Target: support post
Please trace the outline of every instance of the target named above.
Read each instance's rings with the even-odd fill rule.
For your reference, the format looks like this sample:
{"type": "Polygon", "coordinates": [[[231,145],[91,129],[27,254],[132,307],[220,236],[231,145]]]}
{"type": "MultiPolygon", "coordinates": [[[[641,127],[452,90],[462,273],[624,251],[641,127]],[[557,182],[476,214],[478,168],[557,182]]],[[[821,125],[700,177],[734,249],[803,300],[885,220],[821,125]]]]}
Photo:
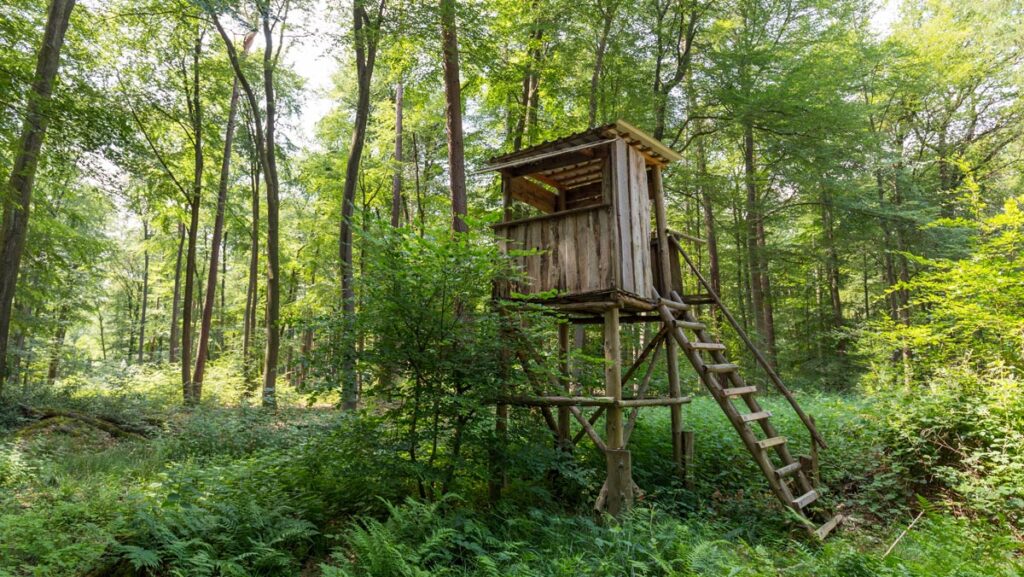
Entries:
{"type": "Polygon", "coordinates": [[[694,437],[694,431],[683,431],[681,434],[681,444],[683,448],[683,465],[684,485],[686,489],[692,491],[694,488],[694,480],[693,469],[695,440],[694,437]]]}
{"type": "MultiPolygon", "coordinates": [[[[650,184],[654,192],[656,228],[659,250],[658,249],[660,278],[656,280],[661,295],[670,295],[672,290],[672,281],[669,237],[666,206],[660,166],[654,166],[651,170],[650,184]]],[[[672,405],[670,409],[673,462],[679,475],[685,478],[687,474],[685,466],[685,453],[683,443],[683,421],[681,405],[672,405]]],[[[669,396],[673,398],[681,398],[677,344],[670,337],[666,342],[666,356],[669,390],[669,396]]]]}
{"type": "MultiPolygon", "coordinates": [[[[617,515],[631,507],[633,500],[633,488],[630,453],[624,447],[623,410],[618,404],[607,407],[606,428],[607,489],[606,510],[613,515],[617,515]]],[[[618,401],[622,399],[619,308],[609,308],[604,315],[604,350],[606,395],[618,401]]]]}

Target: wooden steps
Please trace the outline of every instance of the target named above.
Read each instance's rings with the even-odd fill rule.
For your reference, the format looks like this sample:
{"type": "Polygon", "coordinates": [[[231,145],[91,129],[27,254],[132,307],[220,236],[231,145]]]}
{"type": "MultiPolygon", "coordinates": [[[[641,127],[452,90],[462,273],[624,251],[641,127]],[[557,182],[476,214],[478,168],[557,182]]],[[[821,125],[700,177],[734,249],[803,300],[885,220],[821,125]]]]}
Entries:
{"type": "Polygon", "coordinates": [[[683,320],[676,320],[674,323],[676,327],[686,329],[697,331],[701,330],[705,330],[707,328],[705,324],[700,322],[696,322],[683,320]]]}
{"type": "Polygon", "coordinates": [[[795,499],[794,498],[793,504],[795,508],[803,509],[818,499],[820,495],[817,490],[813,489],[806,493],[795,499]]]}
{"type": "Polygon", "coordinates": [[[785,437],[772,437],[764,440],[757,441],[757,446],[763,450],[771,448],[776,446],[783,445],[788,441],[785,437]]]}
{"type": "Polygon", "coordinates": [[[837,514],[815,530],[814,534],[817,538],[823,540],[846,518],[841,514],[837,514]]]}
{"type": "Polygon", "coordinates": [[[772,416],[770,412],[766,411],[755,412],[741,415],[742,422],[748,423],[754,421],[764,420],[769,418],[772,416]]]}
{"type": "Polygon", "coordinates": [[[757,392],[757,388],[754,386],[743,386],[745,387],[740,387],[723,389],[723,395],[729,397],[733,397],[740,396],[748,394],[753,394],[757,392]]]}
{"type": "Polygon", "coordinates": [[[704,368],[709,372],[720,374],[738,371],[740,366],[732,363],[722,363],[720,364],[706,364],[704,368]]]}
{"type": "MultiPolygon", "coordinates": [[[[806,509],[819,501],[821,493],[812,479],[816,479],[816,461],[800,460],[792,455],[788,447],[788,438],[777,431],[771,422],[772,412],[762,409],[756,398],[758,387],[746,384],[739,373],[740,367],[725,357],[726,346],[708,331],[708,326],[698,320],[688,305],[677,300],[661,299],[658,312],[670,335],[678,344],[708,390],[718,403],[761,470],[777,498],[804,518],[819,516],[820,507],[815,507],[813,513],[806,509]],[[683,329],[692,330],[695,336],[690,340],[683,329]]],[[[823,539],[843,520],[842,515],[836,515],[809,532],[823,539]]],[[[789,400],[814,435],[816,431],[803,414],[793,398],[788,396],[789,400]]],[[[819,436],[814,436],[820,447],[824,445],[819,436]]]]}
{"type": "Polygon", "coordinates": [[[775,470],[775,474],[780,478],[787,477],[794,474],[802,468],[800,462],[794,462],[775,470]]]}
{"type": "Polygon", "coordinates": [[[719,343],[697,342],[692,341],[688,343],[687,347],[693,350],[708,351],[722,351],[726,350],[726,345],[719,343]]]}

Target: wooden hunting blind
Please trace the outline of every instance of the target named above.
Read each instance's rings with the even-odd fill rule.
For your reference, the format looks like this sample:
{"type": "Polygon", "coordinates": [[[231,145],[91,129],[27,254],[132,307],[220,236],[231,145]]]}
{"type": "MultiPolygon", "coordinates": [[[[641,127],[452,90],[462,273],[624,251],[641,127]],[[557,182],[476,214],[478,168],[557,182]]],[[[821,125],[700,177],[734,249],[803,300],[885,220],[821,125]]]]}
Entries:
{"type": "MultiPolygon", "coordinates": [[[[517,349],[509,358],[526,372],[530,395],[507,391],[498,401],[496,424],[500,438],[506,430],[510,405],[531,407],[540,412],[559,446],[567,450],[587,436],[607,457],[607,479],[594,507],[616,514],[630,507],[639,488],[634,484],[628,442],[641,407],[666,406],[671,414],[672,462],[688,483],[692,472],[693,432],[684,430],[682,406],[691,400],[681,392],[678,356],[681,352],[734,427],[780,501],[808,519],[823,514],[812,507],[822,494],[817,481],[817,450],[826,446],[814,424],[708,283],[680,243],[703,241],[669,231],[661,169],[682,158],[677,152],[628,123],[619,121],[492,159],[483,172],[500,173],[504,216],[494,228],[500,248],[522,271],[521,277],[495,286],[496,300],[529,300],[568,320],[558,326],[559,376],[538,369],[544,357],[535,351],[517,349]],[[726,347],[697,316],[697,307],[708,304],[731,326],[773,384],[798,415],[812,438],[810,455],[795,457],[789,451],[787,438],[780,435],[756,399],[758,387],[745,383],[737,366],[725,357],[726,347]],[[576,383],[570,365],[569,325],[603,325],[604,383],[576,383]],[[624,370],[620,331],[621,323],[656,323],[657,327],[624,370]],[[693,275],[706,293],[682,296],[683,271],[693,275]],[[663,350],[668,381],[661,386],[652,382],[653,368],[663,350]],[[606,423],[603,437],[594,427],[602,417],[606,423]],[[578,432],[572,433],[571,421],[578,422],[578,432]]],[[[842,521],[842,515],[832,516],[812,532],[822,539],[842,521]]],[[[492,485],[493,496],[499,494],[505,479],[497,473],[492,485]]]]}

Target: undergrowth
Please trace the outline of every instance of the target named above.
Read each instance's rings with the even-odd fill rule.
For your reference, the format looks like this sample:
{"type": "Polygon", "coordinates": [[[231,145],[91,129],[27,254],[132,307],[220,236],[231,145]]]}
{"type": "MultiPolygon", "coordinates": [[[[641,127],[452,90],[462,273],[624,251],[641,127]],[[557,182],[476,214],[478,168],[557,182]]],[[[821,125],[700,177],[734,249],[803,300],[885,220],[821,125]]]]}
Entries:
{"type": "MultiPolygon", "coordinates": [[[[147,440],[112,439],[95,431],[60,425],[26,434],[13,431],[0,439],[0,577],[84,575],[100,567],[140,575],[294,575],[320,572],[326,576],[524,575],[959,576],[1014,576],[1022,574],[1021,549],[1008,514],[954,515],[953,500],[918,501],[917,493],[961,487],[965,479],[941,468],[929,478],[918,478],[928,444],[911,443],[913,427],[949,436],[939,425],[940,399],[894,415],[890,405],[866,399],[825,395],[800,397],[831,445],[821,456],[829,507],[842,509],[851,520],[823,545],[811,543],[773,498],[720,411],[709,399],[699,398],[685,410],[687,427],[696,431],[695,488],[689,491],[671,468],[667,411],[644,411],[631,440],[637,484],[647,492],[635,510],[619,523],[598,518],[588,511],[602,479],[603,458],[586,440],[571,459],[546,447],[545,434],[528,415],[513,416],[513,443],[506,458],[513,472],[503,501],[494,508],[486,504],[486,488],[478,477],[464,479],[453,494],[430,503],[416,498],[418,469],[410,465],[387,420],[371,411],[344,415],[333,410],[286,408],[273,415],[257,409],[203,407],[191,412],[172,411],[159,402],[139,401],[137,414],[160,419],[147,440]],[[922,518],[899,540],[900,534],[922,509],[922,518]]],[[[807,433],[779,398],[763,400],[797,452],[807,433]]],[[[99,396],[75,406],[80,410],[117,416],[127,401],[115,398],[106,408],[99,396]]],[[[977,417],[964,413],[951,431],[987,430],[977,417]]],[[[941,463],[958,471],[979,471],[984,461],[966,469],[943,453],[941,463]]],[[[1014,477],[1002,475],[987,485],[1013,487],[1014,477]]],[[[958,504],[968,506],[974,494],[965,490],[958,504]]]]}

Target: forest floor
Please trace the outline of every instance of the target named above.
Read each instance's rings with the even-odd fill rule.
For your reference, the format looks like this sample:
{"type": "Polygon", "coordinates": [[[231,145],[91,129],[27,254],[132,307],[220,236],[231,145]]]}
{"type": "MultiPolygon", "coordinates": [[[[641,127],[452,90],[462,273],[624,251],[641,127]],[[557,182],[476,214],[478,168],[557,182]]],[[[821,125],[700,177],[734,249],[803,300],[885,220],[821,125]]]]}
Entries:
{"type": "MultiPolygon", "coordinates": [[[[631,441],[636,481],[647,493],[632,513],[618,524],[588,514],[604,464],[590,445],[577,448],[577,465],[564,467],[562,490],[547,486],[543,469],[535,479],[515,479],[501,504],[488,507],[482,481],[465,484],[462,494],[431,503],[409,499],[372,452],[384,450],[369,441],[362,419],[327,408],[291,406],[272,414],[241,405],[178,410],[151,394],[77,396],[77,414],[11,424],[0,436],[0,576],[157,575],[578,575],[1009,576],[1024,575],[1023,546],[1007,524],[960,513],[937,494],[921,500],[898,483],[880,444],[886,420],[878,407],[856,397],[825,395],[801,399],[832,446],[822,456],[823,482],[830,487],[829,504],[851,518],[824,543],[815,543],[771,497],[725,418],[710,399],[699,398],[685,410],[689,427],[696,431],[695,489],[689,492],[671,475],[666,411],[644,411],[631,441]],[[112,434],[75,415],[132,424],[130,434],[112,434]]],[[[799,443],[798,421],[782,418],[779,427],[799,443]]]]}

